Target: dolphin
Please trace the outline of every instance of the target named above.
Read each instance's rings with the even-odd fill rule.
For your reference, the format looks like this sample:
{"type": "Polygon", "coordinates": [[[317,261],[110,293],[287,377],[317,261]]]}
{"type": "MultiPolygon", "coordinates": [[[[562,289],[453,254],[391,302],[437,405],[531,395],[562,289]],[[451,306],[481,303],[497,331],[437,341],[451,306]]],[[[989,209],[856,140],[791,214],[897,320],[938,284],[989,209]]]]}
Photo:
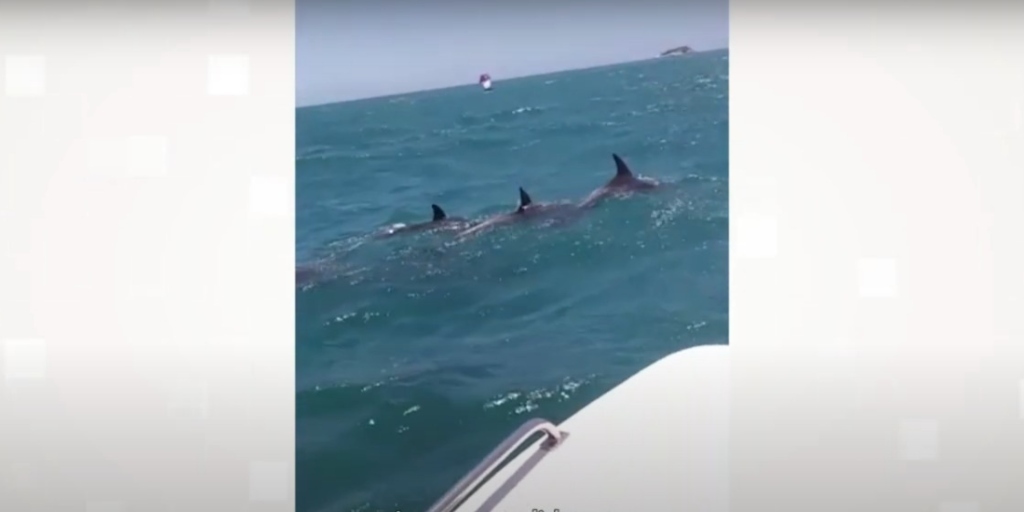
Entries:
{"type": "Polygon", "coordinates": [[[311,284],[316,281],[319,276],[319,272],[314,268],[307,266],[301,266],[296,268],[295,274],[296,286],[303,287],[311,284]]]}
{"type": "Polygon", "coordinates": [[[378,238],[390,237],[395,235],[447,229],[465,229],[469,224],[469,220],[459,217],[449,217],[441,207],[436,204],[431,204],[433,215],[431,220],[407,225],[401,223],[390,226],[377,235],[378,238]]]}
{"type": "Polygon", "coordinates": [[[616,174],[607,183],[595,190],[579,204],[579,208],[590,208],[606,198],[614,195],[632,192],[653,190],[661,185],[658,181],[648,178],[636,177],[619,155],[612,154],[616,167],[616,174]]]}
{"type": "Polygon", "coordinates": [[[297,265],[295,269],[295,284],[297,288],[306,288],[324,282],[332,280],[337,277],[338,272],[337,263],[326,259],[322,259],[310,263],[297,265]]]}
{"type": "Polygon", "coordinates": [[[519,191],[519,204],[514,211],[496,215],[460,233],[459,237],[464,238],[495,227],[520,222],[545,218],[572,211],[577,209],[575,205],[567,202],[538,203],[533,201],[529,194],[520,186],[519,191]]]}

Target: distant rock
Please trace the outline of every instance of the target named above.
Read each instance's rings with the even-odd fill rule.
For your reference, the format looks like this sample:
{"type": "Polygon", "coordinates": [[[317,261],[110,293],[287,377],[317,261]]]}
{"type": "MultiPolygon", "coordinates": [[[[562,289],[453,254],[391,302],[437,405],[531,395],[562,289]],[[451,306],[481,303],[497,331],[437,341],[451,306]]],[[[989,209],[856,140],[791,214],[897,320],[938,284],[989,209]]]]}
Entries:
{"type": "Polygon", "coordinates": [[[688,46],[682,46],[674,48],[662,52],[660,55],[662,57],[674,56],[685,55],[693,52],[692,48],[688,46]]]}

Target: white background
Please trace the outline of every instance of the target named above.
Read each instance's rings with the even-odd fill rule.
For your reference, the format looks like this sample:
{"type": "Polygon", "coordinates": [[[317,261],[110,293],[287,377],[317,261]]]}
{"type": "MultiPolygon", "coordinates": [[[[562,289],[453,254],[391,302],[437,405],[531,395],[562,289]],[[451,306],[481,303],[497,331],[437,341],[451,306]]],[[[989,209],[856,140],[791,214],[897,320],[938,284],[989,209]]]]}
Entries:
{"type": "MultiPolygon", "coordinates": [[[[112,4],[37,2],[0,8],[0,241],[0,419],[0,507],[4,510],[254,510],[293,511],[294,391],[294,6],[283,4],[112,4]]],[[[730,285],[732,372],[731,502],[733,511],[1024,511],[1019,485],[1024,466],[1024,65],[1021,11],[1006,6],[788,6],[739,0],[731,5],[731,202],[733,225],[730,285]]]]}

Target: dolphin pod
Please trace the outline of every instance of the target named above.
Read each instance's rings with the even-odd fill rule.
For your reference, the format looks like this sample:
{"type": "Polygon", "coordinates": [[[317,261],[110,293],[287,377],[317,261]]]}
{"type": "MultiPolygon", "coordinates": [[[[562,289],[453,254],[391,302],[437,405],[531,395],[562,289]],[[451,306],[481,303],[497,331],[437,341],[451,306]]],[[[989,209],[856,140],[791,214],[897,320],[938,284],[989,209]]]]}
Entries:
{"type": "MultiPolygon", "coordinates": [[[[637,192],[649,192],[661,187],[661,183],[654,179],[636,176],[622,158],[616,154],[612,154],[616,169],[615,175],[604,184],[594,190],[580,202],[576,203],[569,201],[545,202],[536,202],[524,188],[519,187],[519,200],[515,209],[486,218],[480,221],[473,221],[463,217],[449,216],[443,208],[436,204],[431,204],[432,216],[430,220],[410,224],[398,223],[381,230],[372,238],[387,238],[398,235],[439,231],[457,231],[457,239],[463,239],[499,227],[513,224],[545,220],[569,220],[609,198],[637,192]]],[[[301,286],[318,281],[322,277],[320,269],[310,266],[296,267],[296,284],[301,286]]]]}
{"type": "Polygon", "coordinates": [[[377,234],[378,239],[396,235],[441,230],[459,231],[458,237],[463,238],[504,225],[543,219],[572,217],[573,212],[591,208],[611,197],[637,192],[651,191],[661,186],[660,182],[649,178],[637,177],[619,155],[613,153],[612,157],[616,167],[615,175],[607,182],[593,191],[579,203],[563,202],[535,202],[525,189],[519,187],[519,202],[514,210],[495,215],[478,222],[473,222],[461,217],[450,217],[438,204],[432,204],[433,216],[431,220],[412,224],[395,224],[377,234]]]}

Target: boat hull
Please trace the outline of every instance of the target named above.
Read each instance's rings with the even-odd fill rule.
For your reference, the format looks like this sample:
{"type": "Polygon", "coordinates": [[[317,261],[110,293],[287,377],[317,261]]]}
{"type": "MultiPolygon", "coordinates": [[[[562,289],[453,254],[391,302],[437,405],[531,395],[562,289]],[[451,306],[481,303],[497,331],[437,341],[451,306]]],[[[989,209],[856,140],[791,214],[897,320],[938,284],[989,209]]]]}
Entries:
{"type": "Polygon", "coordinates": [[[558,426],[565,439],[553,448],[542,446],[542,440],[532,444],[454,510],[461,512],[496,510],[542,510],[546,512],[580,510],[698,510],[702,512],[728,512],[729,348],[723,345],[690,348],[668,356],[652,364],[593,402],[558,426]],[[548,451],[532,468],[527,467],[540,451],[548,451]]]}

